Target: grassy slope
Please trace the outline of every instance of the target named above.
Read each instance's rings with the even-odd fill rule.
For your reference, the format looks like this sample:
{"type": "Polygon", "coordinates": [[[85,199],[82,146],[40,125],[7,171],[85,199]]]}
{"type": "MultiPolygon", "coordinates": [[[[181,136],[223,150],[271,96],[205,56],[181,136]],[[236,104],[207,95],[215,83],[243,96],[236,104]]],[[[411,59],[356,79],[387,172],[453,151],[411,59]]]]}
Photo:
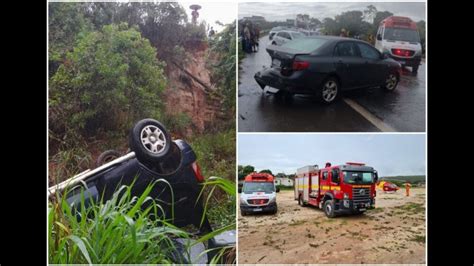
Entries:
{"type": "Polygon", "coordinates": [[[404,182],[417,183],[426,182],[426,178],[425,175],[411,175],[413,176],[408,175],[406,176],[393,176],[381,177],[380,180],[393,181],[399,181],[404,182]]]}

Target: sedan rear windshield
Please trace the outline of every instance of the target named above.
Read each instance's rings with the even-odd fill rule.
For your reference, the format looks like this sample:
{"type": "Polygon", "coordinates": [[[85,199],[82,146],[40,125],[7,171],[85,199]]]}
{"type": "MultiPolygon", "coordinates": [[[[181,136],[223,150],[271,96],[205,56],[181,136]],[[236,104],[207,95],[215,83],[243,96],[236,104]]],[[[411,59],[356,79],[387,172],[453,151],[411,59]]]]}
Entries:
{"type": "Polygon", "coordinates": [[[285,47],[303,52],[304,53],[309,53],[314,51],[319,48],[324,44],[328,41],[327,40],[318,38],[303,38],[299,39],[295,39],[294,41],[288,42],[282,45],[281,47],[285,47]]]}

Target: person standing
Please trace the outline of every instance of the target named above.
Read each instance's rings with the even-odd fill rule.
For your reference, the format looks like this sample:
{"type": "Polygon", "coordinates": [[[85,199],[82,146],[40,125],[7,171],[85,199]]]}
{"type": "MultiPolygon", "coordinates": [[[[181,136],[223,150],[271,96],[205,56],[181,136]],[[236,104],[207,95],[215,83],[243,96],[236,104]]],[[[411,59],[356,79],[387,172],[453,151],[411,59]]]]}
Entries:
{"type": "Polygon", "coordinates": [[[245,25],[243,32],[244,37],[245,41],[245,46],[244,51],[248,53],[252,52],[251,51],[251,36],[250,31],[249,24],[248,21],[245,25]]]}
{"type": "Polygon", "coordinates": [[[213,37],[215,35],[215,31],[214,30],[212,26],[209,32],[209,38],[213,37]]]}
{"type": "Polygon", "coordinates": [[[408,197],[410,192],[411,184],[407,182],[405,183],[406,193],[407,198],[408,197]]]}

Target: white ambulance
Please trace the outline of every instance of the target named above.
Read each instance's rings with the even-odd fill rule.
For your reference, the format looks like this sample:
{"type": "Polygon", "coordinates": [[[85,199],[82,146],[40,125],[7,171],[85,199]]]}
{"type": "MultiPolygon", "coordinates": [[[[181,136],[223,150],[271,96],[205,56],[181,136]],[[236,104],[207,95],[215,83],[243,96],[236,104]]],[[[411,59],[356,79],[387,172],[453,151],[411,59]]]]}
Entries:
{"type": "Polygon", "coordinates": [[[407,17],[391,16],[380,22],[377,32],[375,46],[381,53],[385,54],[399,62],[403,66],[408,66],[412,67],[412,73],[416,75],[419,66],[421,62],[422,54],[422,47],[420,42],[420,38],[416,23],[407,17]]]}

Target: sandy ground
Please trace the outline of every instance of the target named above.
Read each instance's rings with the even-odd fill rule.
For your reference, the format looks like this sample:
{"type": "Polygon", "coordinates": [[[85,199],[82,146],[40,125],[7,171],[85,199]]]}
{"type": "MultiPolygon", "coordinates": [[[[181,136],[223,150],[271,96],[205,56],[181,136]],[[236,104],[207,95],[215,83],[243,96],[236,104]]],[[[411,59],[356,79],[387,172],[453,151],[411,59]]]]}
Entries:
{"type": "Polygon", "coordinates": [[[239,209],[238,220],[238,264],[253,263],[360,263],[382,263],[425,264],[425,206],[426,190],[422,188],[412,188],[409,197],[404,196],[405,190],[400,190],[395,193],[385,193],[378,190],[376,200],[376,208],[361,215],[336,217],[332,219],[327,218],[322,210],[312,207],[300,207],[293,197],[293,191],[282,191],[277,194],[278,213],[274,215],[250,215],[242,217],[239,209]]]}

